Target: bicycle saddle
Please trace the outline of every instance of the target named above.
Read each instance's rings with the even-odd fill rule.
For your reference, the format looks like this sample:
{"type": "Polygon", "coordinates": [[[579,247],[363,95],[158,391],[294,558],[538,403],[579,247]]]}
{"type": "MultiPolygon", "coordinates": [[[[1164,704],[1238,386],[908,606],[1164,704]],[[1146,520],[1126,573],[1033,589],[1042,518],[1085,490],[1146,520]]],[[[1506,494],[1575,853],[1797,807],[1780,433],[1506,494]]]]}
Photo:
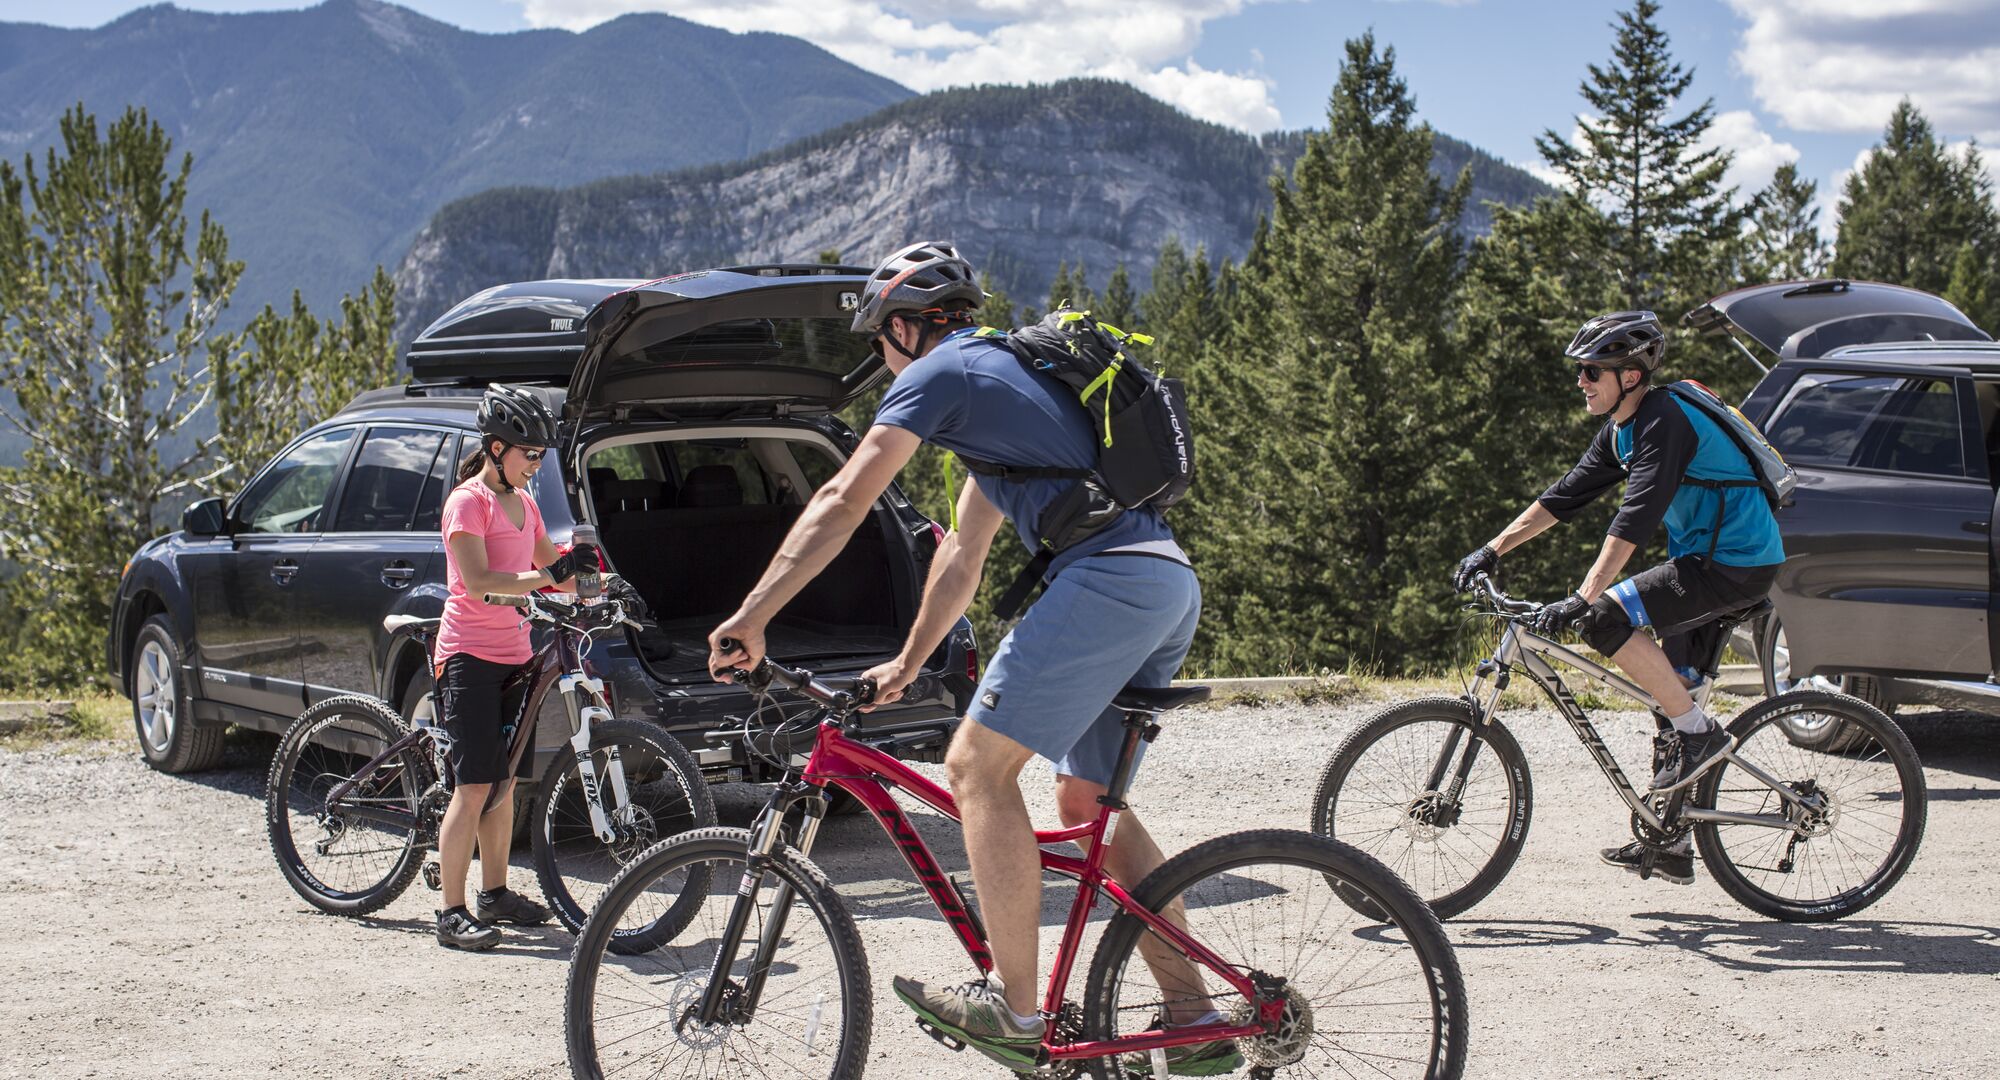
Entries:
{"type": "Polygon", "coordinates": [[[1194,686],[1150,688],[1126,686],[1114,699],[1112,704],[1118,709],[1128,712],[1161,713],[1208,700],[1212,692],[1209,686],[1194,686]]]}
{"type": "Polygon", "coordinates": [[[397,614],[385,617],[382,624],[385,631],[393,635],[410,628],[415,632],[435,632],[442,618],[427,618],[406,614],[397,614]]]}

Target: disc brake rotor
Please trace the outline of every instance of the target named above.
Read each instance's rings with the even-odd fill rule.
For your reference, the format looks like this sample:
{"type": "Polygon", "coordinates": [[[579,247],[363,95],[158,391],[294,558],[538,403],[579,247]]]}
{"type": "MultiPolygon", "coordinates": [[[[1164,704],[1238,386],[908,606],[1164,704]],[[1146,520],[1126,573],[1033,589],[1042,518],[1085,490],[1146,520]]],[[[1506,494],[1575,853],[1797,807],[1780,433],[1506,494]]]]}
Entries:
{"type": "MultiPolygon", "coordinates": [[[[1284,990],[1285,1006],[1275,1030],[1262,1035],[1237,1040],[1237,1046],[1250,1066],[1262,1068],[1277,1068],[1302,1060],[1311,1044],[1314,1028],[1313,1014],[1310,1004],[1296,987],[1288,986],[1284,990]]],[[[1234,1026],[1255,1023],[1252,1002],[1239,998],[1231,1010],[1228,1022],[1234,1026]]]]}

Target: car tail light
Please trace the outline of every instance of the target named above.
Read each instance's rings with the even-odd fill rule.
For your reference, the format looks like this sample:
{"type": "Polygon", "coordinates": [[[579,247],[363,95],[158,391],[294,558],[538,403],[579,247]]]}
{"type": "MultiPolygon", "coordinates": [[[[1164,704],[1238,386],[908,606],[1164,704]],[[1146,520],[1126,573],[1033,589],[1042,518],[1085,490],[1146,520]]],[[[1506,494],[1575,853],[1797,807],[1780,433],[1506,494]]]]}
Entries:
{"type": "Polygon", "coordinates": [[[930,529],[936,545],[940,547],[947,534],[945,528],[933,520],[930,524],[930,529]]]}
{"type": "Polygon", "coordinates": [[[968,645],[965,651],[966,663],[966,676],[976,684],[979,679],[979,668],[977,647],[973,645],[968,645]]]}

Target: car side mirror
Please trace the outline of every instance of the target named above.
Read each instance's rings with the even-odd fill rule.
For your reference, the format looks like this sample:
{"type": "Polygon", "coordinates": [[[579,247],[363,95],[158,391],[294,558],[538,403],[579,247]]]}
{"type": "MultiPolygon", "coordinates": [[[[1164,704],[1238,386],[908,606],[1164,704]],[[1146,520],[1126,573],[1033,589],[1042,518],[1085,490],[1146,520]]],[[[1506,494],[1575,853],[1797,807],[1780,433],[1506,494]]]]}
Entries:
{"type": "Polygon", "coordinates": [[[224,512],[225,499],[213,497],[198,501],[187,508],[182,515],[182,529],[191,536],[202,537],[212,537],[226,534],[227,528],[224,512]]]}

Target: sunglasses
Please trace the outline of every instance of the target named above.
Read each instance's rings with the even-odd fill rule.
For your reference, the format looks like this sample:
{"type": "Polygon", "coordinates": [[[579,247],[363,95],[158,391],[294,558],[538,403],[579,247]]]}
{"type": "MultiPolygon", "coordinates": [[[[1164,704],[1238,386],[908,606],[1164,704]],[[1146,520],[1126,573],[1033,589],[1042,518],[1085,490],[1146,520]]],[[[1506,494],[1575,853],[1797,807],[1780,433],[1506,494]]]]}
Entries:
{"type": "Polygon", "coordinates": [[[546,449],[527,449],[516,446],[512,448],[520,451],[525,460],[530,463],[540,462],[546,453],[546,449]]]}
{"type": "Polygon", "coordinates": [[[1620,370],[1614,367],[1606,367],[1594,364],[1578,363],[1573,365],[1575,374],[1590,382],[1596,382],[1604,373],[1620,370]]]}

